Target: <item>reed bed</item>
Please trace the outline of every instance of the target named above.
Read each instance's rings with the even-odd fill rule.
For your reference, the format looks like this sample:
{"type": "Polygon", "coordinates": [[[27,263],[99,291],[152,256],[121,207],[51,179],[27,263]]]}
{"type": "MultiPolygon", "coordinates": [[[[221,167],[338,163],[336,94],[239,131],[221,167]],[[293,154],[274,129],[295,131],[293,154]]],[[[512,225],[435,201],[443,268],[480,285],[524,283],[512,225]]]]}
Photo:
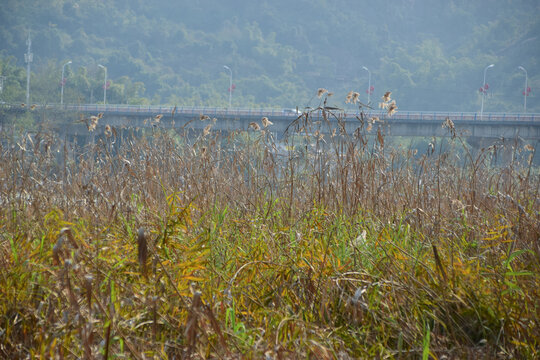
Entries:
{"type": "MultiPolygon", "coordinates": [[[[2,134],[0,180],[0,358],[108,359],[258,358],[275,359],[438,358],[537,358],[540,350],[539,311],[540,210],[538,169],[533,166],[534,146],[505,141],[473,152],[449,119],[444,123],[450,138],[432,140],[426,152],[390,145],[382,121],[359,116],[357,130],[346,133],[342,115],[326,105],[327,91],[321,92],[321,107],[303,114],[291,124],[282,141],[275,140],[268,118],[235,133],[213,132],[211,119],[202,115],[200,121],[208,122],[204,132],[173,129],[157,120],[153,130],[136,134],[106,126],[106,115],[93,128],[95,141],[83,146],[58,137],[54,132],[2,134]],[[494,166],[492,158],[503,150],[511,155],[506,166],[494,166]]],[[[393,112],[398,107],[384,99],[393,112]]]]}

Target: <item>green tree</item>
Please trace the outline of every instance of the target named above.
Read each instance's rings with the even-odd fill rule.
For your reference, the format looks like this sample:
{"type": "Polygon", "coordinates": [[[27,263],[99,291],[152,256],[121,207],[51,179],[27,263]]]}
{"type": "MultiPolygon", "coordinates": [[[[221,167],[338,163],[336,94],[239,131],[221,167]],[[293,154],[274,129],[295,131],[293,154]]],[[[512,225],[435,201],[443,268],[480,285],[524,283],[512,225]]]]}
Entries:
{"type": "Polygon", "coordinates": [[[16,66],[15,62],[15,58],[0,56],[0,76],[3,76],[3,85],[0,94],[0,102],[14,103],[15,102],[24,102],[26,91],[26,75],[23,68],[16,66]]]}

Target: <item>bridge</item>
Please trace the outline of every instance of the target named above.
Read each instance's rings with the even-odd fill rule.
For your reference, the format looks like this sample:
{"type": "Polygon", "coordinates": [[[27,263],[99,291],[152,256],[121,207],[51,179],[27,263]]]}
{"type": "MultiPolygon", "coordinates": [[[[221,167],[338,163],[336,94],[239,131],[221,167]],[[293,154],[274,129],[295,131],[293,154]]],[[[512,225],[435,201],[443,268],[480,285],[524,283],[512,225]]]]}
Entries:
{"type": "MultiPolygon", "coordinates": [[[[31,111],[41,114],[50,114],[52,118],[62,117],[72,132],[88,132],[83,124],[73,125],[81,114],[86,117],[95,116],[102,112],[103,116],[99,123],[100,128],[106,125],[123,128],[162,126],[179,128],[184,127],[196,130],[202,130],[213,120],[211,129],[226,131],[247,130],[253,121],[261,125],[261,119],[265,117],[272,122],[271,131],[281,136],[289,124],[303,114],[308,112],[313,121],[323,121],[322,110],[328,110],[330,122],[337,122],[333,115],[343,118],[347,132],[352,133],[359,125],[359,109],[353,110],[332,108],[302,109],[257,109],[194,107],[98,104],[84,105],[35,105],[31,107],[4,103],[0,108],[0,126],[4,120],[1,112],[18,112],[31,111]]],[[[375,117],[381,120],[376,126],[383,126],[387,136],[448,136],[449,132],[440,125],[448,118],[452,120],[457,131],[465,136],[492,139],[520,137],[525,140],[540,141],[540,113],[486,113],[482,114],[471,112],[441,112],[399,111],[389,117],[385,110],[374,110],[366,109],[364,113],[367,119],[375,117]]]]}

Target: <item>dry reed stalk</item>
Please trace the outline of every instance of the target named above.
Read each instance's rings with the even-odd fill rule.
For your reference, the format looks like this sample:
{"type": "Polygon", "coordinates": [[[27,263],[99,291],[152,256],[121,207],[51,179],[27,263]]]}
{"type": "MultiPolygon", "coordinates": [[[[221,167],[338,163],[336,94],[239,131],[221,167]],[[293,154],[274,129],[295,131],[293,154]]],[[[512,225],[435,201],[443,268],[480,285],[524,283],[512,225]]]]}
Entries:
{"type": "Polygon", "coordinates": [[[107,360],[109,359],[109,353],[111,336],[112,318],[106,329],[106,331],[104,335],[105,339],[104,355],[104,359],[107,360]]]}
{"type": "Polygon", "coordinates": [[[203,306],[201,296],[202,294],[197,290],[193,295],[191,304],[186,322],[184,333],[186,340],[188,355],[191,354],[196,344],[199,327],[200,308],[203,306]]]}
{"type": "Polygon", "coordinates": [[[92,285],[94,278],[91,274],[88,274],[84,276],[83,283],[83,287],[86,292],[86,296],[88,305],[89,312],[91,315],[92,309],[92,285]]]}
{"type": "Polygon", "coordinates": [[[147,275],[147,268],[148,250],[148,246],[147,242],[144,227],[143,229],[142,227],[138,229],[138,259],[142,274],[146,277],[147,275]]]}
{"type": "MultiPolygon", "coordinates": [[[[44,134],[19,142],[20,147],[0,148],[4,166],[0,167],[0,178],[18,180],[0,182],[1,200],[6,198],[18,219],[5,215],[6,229],[16,234],[20,227],[24,232],[33,233],[26,222],[50,226],[49,234],[53,234],[67,222],[75,224],[78,218],[108,229],[123,228],[132,222],[148,224],[159,223],[156,215],[167,211],[166,193],[179,190],[186,203],[194,196],[194,223],[204,226],[209,219],[205,217],[217,208],[241,214],[232,227],[239,234],[259,220],[255,215],[266,218],[256,231],[272,230],[265,242],[265,256],[288,259],[290,252],[280,252],[293,242],[286,233],[278,242],[281,227],[296,232],[319,204],[328,211],[373,222],[373,230],[411,228],[409,233],[389,239],[383,236],[376,247],[392,259],[393,241],[407,241],[408,234],[448,234],[448,243],[440,242],[421,258],[403,248],[400,254],[419,263],[420,270],[397,267],[410,263],[396,259],[395,264],[363,258],[365,250],[355,248],[353,263],[361,259],[370,267],[382,273],[381,282],[394,275],[392,294],[395,304],[386,302],[368,317],[353,313],[368,327],[370,316],[386,326],[391,336],[393,327],[385,319],[391,309],[403,313],[403,336],[405,344],[414,344],[416,319],[402,304],[409,293],[408,304],[421,300],[423,294],[437,300],[441,295],[426,283],[453,284],[462,275],[457,260],[481,259],[494,271],[500,268],[500,255],[528,249],[511,263],[514,268],[536,265],[529,260],[529,250],[537,254],[538,224],[536,218],[538,179],[534,169],[528,174],[518,164],[535,148],[516,144],[497,144],[498,152],[505,146],[519,146],[525,154],[515,150],[513,164],[502,170],[489,165],[492,147],[479,154],[472,152],[461,162],[441,151],[440,140],[433,141],[433,153],[429,156],[409,150],[392,152],[392,139],[385,138],[382,130],[368,142],[365,130],[376,120],[369,119],[355,137],[335,136],[317,145],[313,137],[299,141],[290,140],[290,147],[278,150],[271,145],[272,139],[261,136],[259,142],[236,135],[226,144],[235,151],[220,148],[218,136],[200,142],[184,133],[177,136],[184,145],[177,147],[169,137],[156,131],[153,138],[129,139],[112,151],[98,141],[94,153],[63,151],[70,156],[61,170],[55,155],[60,148],[52,136],[50,142],[44,134]],[[53,207],[63,210],[57,222],[43,220],[53,207]],[[485,239],[494,228],[502,243],[485,239]],[[192,146],[197,150],[207,148],[204,157],[186,150],[192,146]],[[124,221],[112,213],[113,207],[126,216],[124,221]],[[384,153],[376,144],[385,145],[384,153]],[[270,166],[275,174],[268,177],[270,166]]],[[[52,252],[54,263],[65,268],[57,270],[65,275],[72,249],[84,259],[90,255],[74,224],[71,230],[61,230],[52,252]]],[[[322,278],[329,273],[320,266],[318,288],[306,281],[309,294],[299,294],[309,300],[322,298],[317,307],[322,325],[335,320],[331,301],[333,290],[322,278]]],[[[82,288],[78,289],[73,276],[78,260],[71,270],[71,280],[65,276],[63,299],[74,305],[71,295],[85,294],[90,309],[100,301],[99,291],[92,294],[92,283],[98,288],[102,276],[99,270],[94,281],[81,277],[82,288]]],[[[135,356],[147,341],[157,342],[157,311],[155,305],[151,317],[153,330],[139,338],[122,336],[117,325],[110,332],[119,333],[135,356]]],[[[30,316],[22,309],[23,321],[37,315],[48,327],[58,323],[58,306],[50,296],[47,311],[30,316]]],[[[516,276],[516,282],[527,294],[520,300],[530,306],[534,278],[516,276]]],[[[498,313],[504,318],[520,318],[522,314],[512,312],[508,299],[512,294],[500,294],[492,287],[494,296],[510,313],[498,313]]],[[[267,286],[295,292],[295,285],[277,277],[267,281],[267,286]]],[[[163,273],[172,285],[178,279],[169,264],[161,264],[163,273]]],[[[312,122],[304,124],[312,135],[332,131],[312,122]]],[[[267,311],[278,314],[287,301],[284,294],[273,299],[277,306],[267,311]]],[[[452,310],[450,300],[433,308],[434,315],[442,319],[441,311],[452,310]]],[[[219,334],[219,317],[213,321],[205,311],[197,320],[209,319],[214,332],[219,334]]],[[[302,235],[310,241],[317,238],[319,229],[313,224],[313,229],[302,235]]],[[[224,227],[215,232],[217,238],[230,239],[230,230],[224,227]]],[[[11,259],[10,245],[4,241],[1,246],[5,258],[11,259]]],[[[451,320],[445,324],[456,339],[464,335],[454,329],[451,320]]],[[[459,307],[475,306],[473,298],[467,298],[459,307]]],[[[194,348],[200,344],[201,332],[196,330],[194,348]]],[[[143,268],[142,251],[138,247],[138,263],[143,268]]],[[[174,286],[164,290],[182,297],[174,286]]],[[[5,268],[17,264],[11,260],[1,262],[5,268]]],[[[333,245],[327,254],[336,260],[333,245]]],[[[294,246],[301,247],[305,241],[296,239],[294,246]]],[[[516,329],[505,327],[503,336],[516,329]]],[[[14,238],[16,244],[25,244],[23,240],[14,238]]],[[[303,133],[292,133],[298,140],[303,133]]],[[[450,129],[453,124],[446,120],[446,127],[450,129]]],[[[461,280],[474,275],[474,270],[461,280]]],[[[178,300],[186,310],[190,307],[178,300]]],[[[81,341],[90,338],[81,334],[81,341]]],[[[489,279],[477,285],[485,286],[489,279]]],[[[519,333],[524,338],[532,334],[519,333]]]]}

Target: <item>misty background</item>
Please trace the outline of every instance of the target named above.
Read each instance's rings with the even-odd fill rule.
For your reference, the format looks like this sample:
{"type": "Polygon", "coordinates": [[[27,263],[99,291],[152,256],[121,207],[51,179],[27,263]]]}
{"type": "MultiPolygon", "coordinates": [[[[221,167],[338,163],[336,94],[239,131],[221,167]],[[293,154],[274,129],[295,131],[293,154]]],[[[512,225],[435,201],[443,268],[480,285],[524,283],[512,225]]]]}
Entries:
{"type": "Polygon", "coordinates": [[[316,104],[315,92],[322,86],[335,94],[330,101],[343,108],[346,94],[352,90],[360,93],[362,101],[367,102],[369,74],[373,88],[369,98],[375,106],[384,92],[392,91],[400,110],[447,111],[479,111],[484,70],[489,64],[496,64],[486,72],[487,91],[484,106],[484,112],[523,112],[525,74],[518,66],[526,69],[531,90],[527,98],[527,112],[540,112],[537,92],[540,87],[539,63],[540,45],[540,4],[538,0],[520,1],[488,0],[484,1],[414,0],[401,1],[307,0],[284,1],[210,0],[173,1],[169,0],[3,0],[0,6],[0,74],[4,79],[0,102],[23,102],[26,98],[26,41],[30,31],[33,57],[30,97],[32,103],[60,103],[61,69],[65,65],[64,103],[103,103],[104,66],[107,70],[107,103],[226,107],[229,100],[229,66],[233,78],[232,107],[302,107],[316,104]]]}

